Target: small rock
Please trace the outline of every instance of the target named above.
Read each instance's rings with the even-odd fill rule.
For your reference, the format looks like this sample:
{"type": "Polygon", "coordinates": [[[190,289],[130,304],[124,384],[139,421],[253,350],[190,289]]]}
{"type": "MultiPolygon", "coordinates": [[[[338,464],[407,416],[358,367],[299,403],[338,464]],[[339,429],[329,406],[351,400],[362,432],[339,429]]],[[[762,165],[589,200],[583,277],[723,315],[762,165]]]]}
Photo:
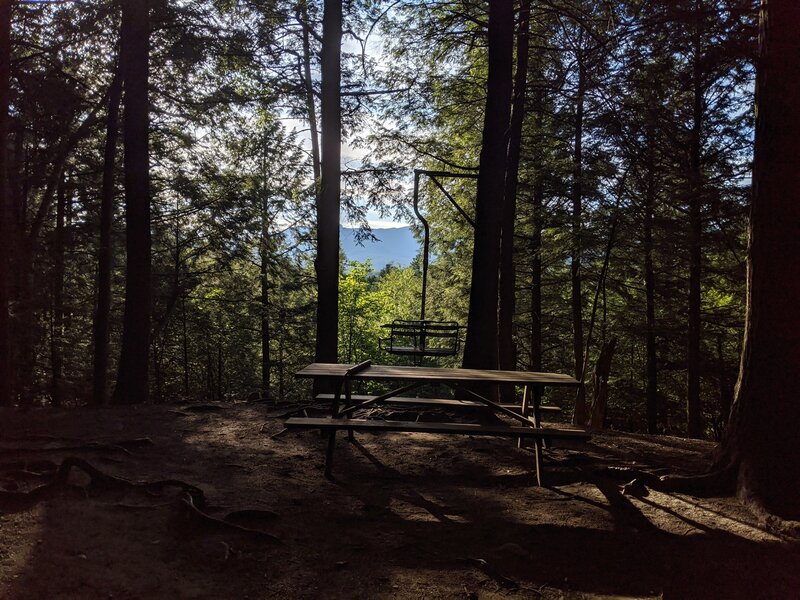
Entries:
{"type": "Polygon", "coordinates": [[[335,565],[337,569],[341,569],[345,568],[348,564],[348,561],[337,561],[335,564],[335,565]]]}

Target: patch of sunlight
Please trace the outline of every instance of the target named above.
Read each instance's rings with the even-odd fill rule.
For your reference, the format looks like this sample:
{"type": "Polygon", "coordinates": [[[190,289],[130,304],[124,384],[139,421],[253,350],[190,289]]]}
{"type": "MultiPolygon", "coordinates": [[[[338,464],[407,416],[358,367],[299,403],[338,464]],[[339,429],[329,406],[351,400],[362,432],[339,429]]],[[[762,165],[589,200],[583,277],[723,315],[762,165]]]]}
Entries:
{"type": "Polygon", "coordinates": [[[717,498],[706,500],[689,496],[651,491],[649,496],[640,500],[640,505],[644,513],[651,517],[655,524],[669,532],[681,534],[703,533],[709,530],[720,530],[743,539],[760,542],[780,542],[782,539],[759,527],[752,515],[733,498],[728,501],[717,498]]]}
{"type": "Polygon", "coordinates": [[[0,598],[10,597],[12,592],[27,575],[32,575],[26,571],[35,551],[42,542],[42,526],[45,516],[45,507],[41,504],[30,510],[11,514],[0,514],[0,598]]]}

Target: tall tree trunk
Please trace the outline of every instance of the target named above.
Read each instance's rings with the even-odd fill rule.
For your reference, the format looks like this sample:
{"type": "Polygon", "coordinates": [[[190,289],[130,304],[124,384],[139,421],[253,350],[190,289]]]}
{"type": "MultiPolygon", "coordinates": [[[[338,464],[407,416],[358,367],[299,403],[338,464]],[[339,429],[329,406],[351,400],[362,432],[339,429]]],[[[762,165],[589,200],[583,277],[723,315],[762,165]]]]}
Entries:
{"type": "Polygon", "coordinates": [[[653,263],[653,227],[655,196],[655,162],[653,156],[653,127],[648,130],[647,169],[647,180],[645,193],[644,214],[644,277],[646,301],[646,416],[648,433],[653,434],[658,433],[658,399],[656,339],[655,330],[655,279],[653,263]]]}
{"type": "Polygon", "coordinates": [[[687,416],[689,437],[698,438],[703,436],[702,409],[700,395],[700,381],[702,362],[700,350],[701,342],[701,315],[702,205],[703,199],[701,161],[701,139],[704,115],[702,77],[700,62],[701,57],[700,24],[700,1],[695,2],[695,11],[693,73],[693,101],[692,126],[689,143],[689,263],[688,321],[687,416]]]}
{"type": "Polygon", "coordinates": [[[730,414],[732,402],[733,394],[728,375],[724,352],[724,334],[720,332],[717,336],[717,359],[719,399],[721,419],[720,420],[720,430],[724,430],[725,425],[730,414]]]}
{"type": "Polygon", "coordinates": [[[463,362],[465,368],[495,369],[498,365],[497,335],[498,331],[498,305],[501,221],[507,157],[512,89],[513,43],[513,2],[509,0],[489,0],[487,97],[484,118],[479,175],[477,185],[476,210],[472,275],[467,330],[463,362]]]}
{"type": "Polygon", "coordinates": [[[122,76],[118,64],[110,89],[106,119],[106,133],[102,182],[99,226],[100,234],[98,255],[97,305],[94,322],[94,369],[92,405],[99,406],[105,404],[107,400],[109,351],[109,336],[110,328],[112,264],[112,229],[114,209],[116,159],[119,122],[119,112],[122,90],[122,76]]]}
{"type": "Polygon", "coordinates": [[[317,208],[317,249],[316,270],[318,291],[316,355],[316,362],[337,362],[338,320],[339,234],[341,139],[341,108],[340,104],[342,16],[342,6],[340,0],[325,0],[323,21],[321,118],[322,136],[321,190],[317,208]]]}
{"type": "Polygon", "coordinates": [[[321,172],[319,140],[316,105],[311,68],[312,51],[310,41],[310,32],[311,24],[309,20],[306,1],[301,1],[299,8],[299,19],[302,29],[303,50],[302,63],[303,70],[302,75],[309,126],[309,132],[311,144],[312,165],[314,180],[315,199],[319,197],[321,172]]]}
{"type": "Polygon", "coordinates": [[[740,497],[753,502],[782,517],[800,519],[800,454],[797,450],[797,432],[800,428],[800,406],[798,402],[797,375],[800,371],[800,312],[796,309],[800,294],[800,209],[800,173],[795,160],[800,153],[800,71],[800,38],[797,34],[797,25],[800,21],[800,4],[792,0],[761,0],[761,25],[756,98],[755,152],[750,226],[746,321],[740,370],[730,422],[719,463],[738,466],[738,489],[740,497]]]}
{"type": "Polygon", "coordinates": [[[271,398],[270,388],[271,372],[271,356],[270,351],[271,335],[269,313],[270,302],[269,285],[269,258],[271,254],[269,234],[270,224],[268,198],[265,190],[262,207],[262,219],[260,249],[261,317],[261,347],[262,351],[261,390],[261,396],[264,401],[271,398]]]}
{"type": "Polygon", "coordinates": [[[279,314],[279,322],[281,323],[283,328],[278,338],[278,396],[277,400],[284,401],[286,392],[285,387],[285,360],[286,314],[283,304],[281,304],[279,314]]]}
{"type": "MultiPolygon", "coordinates": [[[[501,256],[500,260],[498,346],[499,368],[513,371],[516,367],[516,351],[513,334],[513,323],[516,301],[516,278],[514,262],[514,239],[516,212],[516,200],[522,136],[522,130],[525,114],[529,45],[530,0],[522,0],[520,5],[519,22],[517,36],[517,53],[509,143],[508,148],[508,161],[505,181],[501,233],[501,256]]],[[[505,392],[513,397],[513,387],[505,392]]]]}
{"type": "Polygon", "coordinates": [[[56,214],[56,226],[54,238],[53,258],[52,291],[51,352],[51,400],[54,406],[61,406],[62,402],[63,349],[64,322],[65,237],[65,222],[67,198],[66,182],[63,175],[57,189],[56,214]]]}
{"type": "Polygon", "coordinates": [[[148,79],[149,55],[149,0],[122,0],[122,15],[121,67],[123,74],[125,96],[123,121],[124,129],[124,171],[126,218],[126,282],[121,355],[114,397],[115,403],[139,403],[147,401],[149,392],[148,375],[151,317],[151,241],[150,220],[148,79]]]}
{"type": "Polygon", "coordinates": [[[188,340],[187,325],[186,298],[184,293],[181,298],[181,313],[182,337],[183,386],[184,394],[188,399],[190,389],[189,356],[188,340]]]}
{"type": "Polygon", "coordinates": [[[217,345],[217,399],[219,402],[223,402],[225,398],[224,387],[224,370],[223,347],[224,340],[222,334],[222,329],[220,326],[220,338],[217,345]]]}
{"type": "MultiPolygon", "coordinates": [[[[582,381],[584,361],[583,348],[583,328],[581,266],[582,242],[583,163],[583,155],[582,151],[586,74],[583,56],[579,51],[577,56],[578,70],[574,140],[573,165],[572,222],[571,278],[571,296],[574,364],[575,377],[582,381]]],[[[587,418],[587,411],[583,384],[578,391],[573,419],[574,424],[584,424],[587,418]]]]}
{"type": "MultiPolygon", "coordinates": [[[[537,166],[534,178],[532,199],[533,203],[533,230],[531,240],[531,267],[532,271],[531,282],[531,323],[530,346],[530,371],[541,371],[543,367],[542,344],[542,260],[541,256],[542,248],[543,213],[544,193],[543,164],[537,166]]],[[[534,109],[536,116],[537,131],[541,131],[543,124],[543,95],[541,89],[536,92],[534,109]]]]}
{"type": "Polygon", "coordinates": [[[10,56],[11,0],[0,0],[0,406],[9,406],[12,402],[12,383],[13,379],[11,355],[9,300],[10,258],[13,248],[11,244],[12,213],[10,187],[8,180],[9,163],[8,158],[9,111],[10,99],[10,56]]]}

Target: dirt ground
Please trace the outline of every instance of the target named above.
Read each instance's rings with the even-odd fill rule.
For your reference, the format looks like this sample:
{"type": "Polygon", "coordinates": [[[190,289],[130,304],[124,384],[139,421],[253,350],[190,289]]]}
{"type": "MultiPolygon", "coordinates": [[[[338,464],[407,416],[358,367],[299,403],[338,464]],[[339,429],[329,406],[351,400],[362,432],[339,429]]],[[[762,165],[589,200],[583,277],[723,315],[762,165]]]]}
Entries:
{"type": "Polygon", "coordinates": [[[63,490],[28,508],[5,510],[0,519],[0,599],[267,598],[780,598],[800,598],[800,548],[757,528],[755,518],[733,500],[651,492],[643,497],[621,494],[622,483],[597,474],[600,467],[619,464],[657,472],[699,472],[705,467],[710,443],[607,432],[580,446],[546,450],[546,487],[534,487],[533,455],[510,440],[406,433],[356,434],[355,444],[339,434],[333,482],[323,478],[324,442],[318,431],[290,431],[273,438],[284,427],[275,407],[262,404],[237,404],[206,412],[192,412],[189,406],[0,412],[0,488],[12,493],[33,489],[53,478],[52,468],[68,456],[84,459],[103,472],[136,481],[177,479],[203,489],[206,514],[221,518],[235,511],[246,531],[199,518],[185,508],[180,489],[89,485],[89,477],[76,470],[63,490]],[[253,530],[269,532],[280,542],[255,534],[253,530]],[[152,444],[129,441],[148,437],[152,444]]]}

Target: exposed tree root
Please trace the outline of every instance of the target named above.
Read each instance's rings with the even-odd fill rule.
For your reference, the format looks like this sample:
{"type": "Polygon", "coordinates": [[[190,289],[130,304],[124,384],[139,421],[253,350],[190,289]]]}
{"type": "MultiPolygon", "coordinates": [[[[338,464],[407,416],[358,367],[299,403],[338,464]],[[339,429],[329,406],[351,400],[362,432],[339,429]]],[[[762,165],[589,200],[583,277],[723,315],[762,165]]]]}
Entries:
{"type": "MultiPolygon", "coordinates": [[[[48,482],[27,492],[10,491],[0,491],[0,511],[10,513],[28,510],[39,503],[53,498],[67,491],[80,491],[86,494],[89,489],[108,491],[122,491],[139,490],[151,496],[161,497],[167,488],[178,488],[181,492],[177,500],[181,512],[194,524],[213,531],[234,532],[245,534],[270,543],[280,543],[279,538],[265,532],[238,525],[235,521],[259,519],[264,520],[278,518],[277,513],[261,510],[245,510],[232,512],[223,520],[208,515],[200,508],[206,504],[203,492],[197,487],[179,480],[169,479],[147,482],[136,482],[102,472],[85,460],[74,457],[68,457],[51,473],[52,479],[48,482]],[[83,472],[91,479],[86,486],[77,486],[68,482],[73,469],[83,472]]],[[[127,510],[148,510],[171,504],[167,503],[158,505],[139,505],[117,504],[113,506],[127,510]]]]}
{"type": "Polygon", "coordinates": [[[91,488],[107,490],[121,490],[138,489],[152,495],[161,493],[165,488],[176,487],[189,494],[193,497],[193,501],[202,505],[204,501],[203,492],[199,488],[178,480],[166,480],[151,482],[133,482],[126,479],[103,473],[86,461],[76,457],[66,457],[58,467],[51,481],[27,492],[0,492],[0,510],[7,512],[19,512],[30,508],[39,502],[49,499],[66,490],[78,487],[68,483],[72,469],[77,469],[90,477],[90,484],[83,489],[91,488]]]}
{"type": "Polygon", "coordinates": [[[512,579],[505,576],[496,571],[486,560],[479,558],[459,558],[458,562],[476,567],[502,587],[509,590],[515,590],[520,589],[520,584],[512,579]]]}
{"type": "Polygon", "coordinates": [[[212,532],[234,532],[247,535],[252,536],[259,540],[277,544],[281,543],[280,539],[273,535],[259,530],[252,529],[221,519],[209,515],[197,507],[191,494],[183,493],[178,500],[178,505],[191,523],[201,527],[212,532]]]}
{"type": "Polygon", "coordinates": [[[37,447],[33,448],[27,447],[4,447],[0,448],[0,455],[5,454],[44,454],[58,452],[78,452],[82,451],[99,452],[115,452],[127,455],[132,455],[131,449],[139,448],[144,446],[153,445],[153,442],[147,438],[139,438],[141,439],[126,440],[110,443],[96,442],[67,446],[57,446],[37,447]]]}
{"type": "Polygon", "coordinates": [[[800,521],[782,518],[770,512],[759,499],[740,490],[739,491],[739,499],[751,512],[756,519],[758,525],[768,532],[787,541],[800,542],[800,521]]]}
{"type": "Polygon", "coordinates": [[[658,491],[667,492],[685,493],[700,496],[727,496],[735,494],[737,469],[735,465],[728,465],[704,474],[691,476],[663,475],[659,476],[654,473],[626,467],[605,467],[600,473],[616,479],[628,481],[634,486],[638,483],[658,491]]]}
{"type": "Polygon", "coordinates": [[[738,487],[739,461],[733,461],[704,474],[689,476],[667,475],[659,476],[649,472],[630,468],[608,467],[602,470],[602,474],[618,479],[629,481],[624,487],[635,492],[643,485],[654,490],[667,493],[681,493],[704,497],[737,496],[742,503],[756,518],[758,526],[770,533],[788,541],[800,541],[800,521],[784,519],[770,512],[758,498],[748,494],[738,487]]]}

